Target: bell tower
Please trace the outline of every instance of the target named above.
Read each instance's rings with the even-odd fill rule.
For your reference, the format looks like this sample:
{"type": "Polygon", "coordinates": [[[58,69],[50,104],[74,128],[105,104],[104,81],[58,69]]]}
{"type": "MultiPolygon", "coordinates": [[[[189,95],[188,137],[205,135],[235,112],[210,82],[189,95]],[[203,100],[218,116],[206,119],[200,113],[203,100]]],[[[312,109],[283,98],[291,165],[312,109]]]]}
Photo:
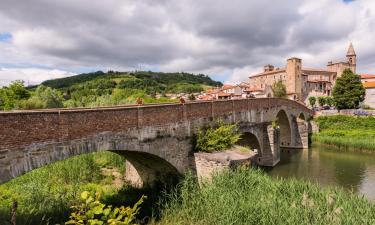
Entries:
{"type": "Polygon", "coordinates": [[[350,43],[346,56],[351,69],[353,73],[356,73],[356,54],[354,50],[353,44],[351,43],[350,43]]]}

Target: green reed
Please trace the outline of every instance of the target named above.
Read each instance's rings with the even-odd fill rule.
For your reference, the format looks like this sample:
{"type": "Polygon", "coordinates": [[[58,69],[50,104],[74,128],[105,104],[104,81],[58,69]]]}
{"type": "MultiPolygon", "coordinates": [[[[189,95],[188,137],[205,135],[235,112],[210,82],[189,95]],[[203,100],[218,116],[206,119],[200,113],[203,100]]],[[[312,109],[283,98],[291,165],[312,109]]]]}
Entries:
{"type": "Polygon", "coordinates": [[[271,178],[259,170],[240,170],[224,172],[215,176],[211,184],[205,184],[200,188],[193,177],[189,176],[183,181],[178,191],[171,195],[169,201],[165,203],[165,208],[162,213],[162,220],[157,224],[200,224],[204,225],[255,224],[375,224],[375,204],[365,199],[336,188],[322,188],[317,185],[294,179],[275,179],[271,178]]]}

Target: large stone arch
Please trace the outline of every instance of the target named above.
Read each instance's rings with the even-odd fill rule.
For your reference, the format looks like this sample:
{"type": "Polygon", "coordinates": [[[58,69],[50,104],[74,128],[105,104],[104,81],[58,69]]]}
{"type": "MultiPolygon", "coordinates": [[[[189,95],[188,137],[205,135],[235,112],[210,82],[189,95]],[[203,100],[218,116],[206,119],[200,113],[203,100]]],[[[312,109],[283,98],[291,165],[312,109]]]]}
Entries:
{"type": "Polygon", "coordinates": [[[290,147],[292,144],[292,132],[291,123],[289,118],[288,115],[284,109],[282,109],[276,114],[275,118],[280,129],[280,147],[290,147]]]}
{"type": "Polygon", "coordinates": [[[108,132],[85,138],[59,143],[51,143],[40,145],[33,145],[13,151],[15,155],[21,155],[24,157],[15,157],[9,161],[9,169],[0,175],[2,181],[10,180],[25,173],[52,163],[83,154],[102,151],[110,151],[122,155],[127,162],[127,167],[126,179],[137,186],[162,184],[173,184],[182,174],[188,170],[191,158],[189,153],[192,151],[192,144],[190,138],[182,134],[187,130],[184,124],[172,124],[165,127],[150,128],[139,130],[132,130],[130,129],[125,132],[114,133],[108,132]]]}

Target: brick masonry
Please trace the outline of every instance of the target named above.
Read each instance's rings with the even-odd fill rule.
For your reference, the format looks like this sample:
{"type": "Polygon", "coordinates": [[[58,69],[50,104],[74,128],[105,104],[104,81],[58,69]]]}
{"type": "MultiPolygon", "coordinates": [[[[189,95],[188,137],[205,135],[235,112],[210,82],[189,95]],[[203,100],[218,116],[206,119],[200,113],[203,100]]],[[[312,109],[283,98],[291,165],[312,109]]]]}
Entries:
{"type": "MultiPolygon", "coordinates": [[[[216,119],[220,119],[230,123],[237,122],[242,125],[242,131],[255,133],[264,156],[268,154],[273,154],[273,147],[266,141],[269,132],[267,128],[282,109],[287,114],[290,127],[294,127],[293,122],[298,117],[310,118],[313,114],[308,108],[294,101],[283,99],[265,98],[263,99],[250,99],[207,102],[197,102],[185,104],[169,104],[153,105],[106,107],[89,109],[69,109],[8,112],[0,112],[0,184],[24,173],[53,162],[84,153],[108,150],[121,154],[131,163],[138,172],[140,179],[147,183],[168,178],[165,174],[177,173],[182,174],[191,168],[193,158],[192,145],[192,138],[198,129],[206,126],[216,119]],[[270,153],[266,152],[270,149],[270,153]]],[[[292,136],[291,144],[298,146],[299,141],[293,140],[296,135],[292,136]]],[[[274,163],[265,163],[272,166],[274,163]]],[[[283,135],[282,129],[279,135],[283,135]]]]}

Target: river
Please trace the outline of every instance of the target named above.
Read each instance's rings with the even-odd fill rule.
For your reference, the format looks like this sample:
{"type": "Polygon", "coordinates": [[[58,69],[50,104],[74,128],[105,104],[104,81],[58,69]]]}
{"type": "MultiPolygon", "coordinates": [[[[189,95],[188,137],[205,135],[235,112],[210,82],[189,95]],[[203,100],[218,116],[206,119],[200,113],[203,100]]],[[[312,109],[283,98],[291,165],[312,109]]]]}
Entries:
{"type": "Polygon", "coordinates": [[[313,145],[309,150],[291,150],[283,149],[281,156],[281,160],[276,167],[267,169],[267,173],[273,177],[282,177],[286,178],[291,177],[308,180],[319,184],[322,186],[335,186],[344,188],[345,190],[353,192],[375,201],[375,154],[368,153],[340,151],[331,147],[317,145],[313,145]]]}

